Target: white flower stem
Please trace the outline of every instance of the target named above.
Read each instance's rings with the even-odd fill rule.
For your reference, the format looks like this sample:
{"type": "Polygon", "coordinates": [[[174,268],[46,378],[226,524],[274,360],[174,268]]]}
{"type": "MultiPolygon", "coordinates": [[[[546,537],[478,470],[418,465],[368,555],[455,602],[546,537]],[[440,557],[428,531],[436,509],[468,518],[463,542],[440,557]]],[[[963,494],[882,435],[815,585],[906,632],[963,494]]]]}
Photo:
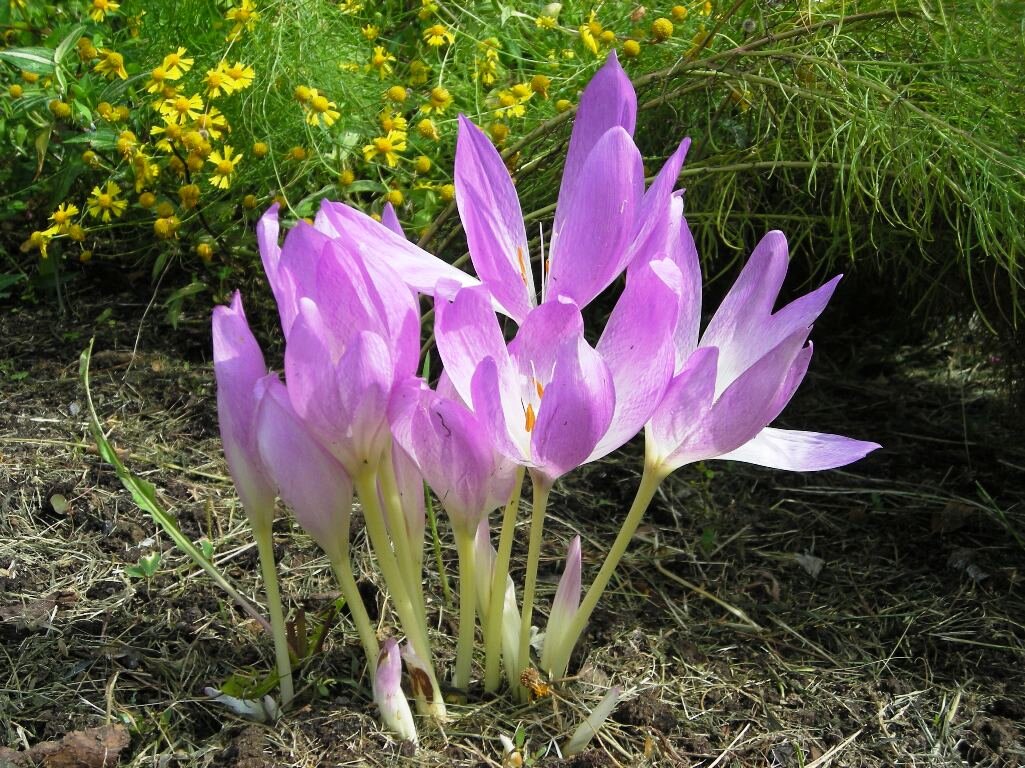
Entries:
{"type": "Polygon", "coordinates": [[[376,468],[369,468],[355,475],[354,481],[364,512],[365,525],[387,586],[392,597],[403,628],[416,654],[427,664],[433,692],[432,714],[440,719],[445,719],[445,706],[433,667],[432,656],[425,624],[419,617],[423,614],[414,607],[401,569],[398,562],[385,526],[384,516],[378,497],[376,468]]]}
{"type": "Polygon", "coordinates": [[[415,553],[410,539],[401,497],[397,485],[390,449],[385,452],[378,475],[385,506],[385,512],[400,570],[405,580],[413,608],[417,613],[419,622],[426,627],[425,609],[423,593],[422,574],[423,542],[421,540],[419,551],[415,553]]]}
{"type": "Polygon", "coordinates": [[[257,545],[262,575],[265,587],[275,653],[276,666],[279,682],[282,708],[287,708],[294,697],[294,691],[291,664],[285,624],[274,559],[272,533],[270,519],[265,523],[253,520],[253,530],[257,545]]]}
{"type": "MultiPolygon", "coordinates": [[[[526,569],[523,592],[523,599],[521,611],[521,622],[518,649],[518,675],[530,666],[529,644],[532,615],[545,514],[552,483],[536,472],[531,472],[532,488],[533,495],[526,569]]],[[[527,696],[527,689],[520,687],[520,696],[525,700],[527,696]]]]}
{"type": "Polygon", "coordinates": [[[557,678],[565,677],[571,654],[595,607],[611,579],[656,491],[667,474],[662,467],[646,459],[641,481],[628,514],[596,577],[589,588],[572,620],[562,636],[561,641],[551,655],[551,670],[544,670],[557,678]]]}
{"type": "MultiPolygon", "coordinates": [[[[518,468],[511,495],[505,507],[491,582],[488,616],[484,623],[485,645],[485,669],[484,688],[486,692],[496,692],[500,683],[500,661],[502,645],[502,621],[511,552],[525,469],[522,465],[518,468]]],[[[506,664],[512,667],[511,660],[506,659],[506,664]]]]}
{"type": "Polygon", "coordinates": [[[458,552],[459,568],[459,623],[455,672],[452,683],[457,689],[464,690],[469,686],[475,630],[476,579],[473,573],[474,561],[474,539],[472,534],[457,531],[455,535],[458,552]]]}

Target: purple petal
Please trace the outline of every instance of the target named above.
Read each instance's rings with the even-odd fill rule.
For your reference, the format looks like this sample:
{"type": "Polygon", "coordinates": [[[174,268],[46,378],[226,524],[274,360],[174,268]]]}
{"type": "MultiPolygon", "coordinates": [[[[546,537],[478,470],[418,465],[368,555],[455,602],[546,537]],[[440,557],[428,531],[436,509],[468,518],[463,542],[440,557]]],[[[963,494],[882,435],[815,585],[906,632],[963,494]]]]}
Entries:
{"type": "Polygon", "coordinates": [[[821,433],[779,429],[766,427],[748,442],[731,452],[721,455],[719,459],[745,462],[771,468],[798,471],[814,471],[827,470],[846,465],[859,460],[869,453],[881,447],[878,443],[860,441],[843,436],[821,433]]]}
{"type": "Polygon", "coordinates": [[[405,234],[400,223],[395,210],[393,206],[390,202],[386,202],[383,208],[381,216],[381,223],[387,228],[396,234],[405,238],[405,234]]]}
{"type": "Polygon", "coordinates": [[[552,606],[549,622],[549,631],[554,627],[570,623],[579,606],[581,593],[581,544],[579,536],[574,536],[568,547],[565,567],[559,582],[552,606]]]}
{"type": "Polygon", "coordinates": [[[397,443],[392,444],[392,461],[408,538],[422,562],[422,557],[426,516],[424,492],[424,479],[414,459],[397,443]]]}
{"type": "Polygon", "coordinates": [[[286,389],[276,375],[268,375],[257,384],[257,397],[261,400],[257,415],[257,440],[261,457],[283,500],[293,511],[300,525],[332,558],[340,557],[343,545],[342,537],[348,537],[353,490],[352,483],[344,469],[313,437],[293,409],[286,389]]]}
{"type": "Polygon", "coordinates": [[[315,226],[330,236],[343,238],[348,242],[354,243],[367,258],[377,258],[382,260],[398,273],[406,284],[421,293],[433,294],[435,284],[441,279],[453,280],[464,286],[480,284],[477,279],[433,256],[360,211],[341,203],[325,201],[317,214],[315,226]]]}
{"type": "Polygon", "coordinates": [[[401,686],[402,674],[402,662],[396,639],[387,637],[382,644],[372,687],[374,700],[380,711],[384,724],[400,739],[417,742],[417,733],[409,705],[401,686]]]}
{"type": "Polygon", "coordinates": [[[693,353],[684,366],[673,378],[649,423],[647,438],[650,444],[649,450],[667,469],[674,469],[688,462],[690,444],[701,442],[706,418],[712,406],[714,397],[718,350],[714,348],[699,348],[693,353]]]}
{"type": "Polygon", "coordinates": [[[435,299],[436,322],[435,331],[439,353],[452,384],[464,402],[472,402],[471,383],[475,371],[481,360],[490,357],[495,361],[504,380],[508,379],[511,369],[508,350],[491,303],[490,295],[482,285],[474,288],[459,290],[452,299],[446,299],[439,293],[435,299]]]}
{"type": "Polygon", "coordinates": [[[631,271],[625,288],[612,312],[596,348],[608,367],[613,379],[615,394],[615,411],[609,428],[587,460],[595,460],[621,446],[639,432],[661,400],[675,370],[675,348],[671,331],[676,327],[678,298],[676,291],[661,277],[652,265],[656,264],[675,273],[668,279],[678,285],[682,279],[674,263],[668,260],[650,263],[640,269],[631,271]]]}
{"type": "Polygon", "coordinates": [[[619,63],[615,51],[611,51],[605,63],[591,79],[581,96],[573,126],[559,194],[557,209],[562,209],[565,200],[573,194],[582,169],[590,152],[604,134],[614,127],[622,127],[628,135],[632,136],[635,127],[637,110],[636,95],[629,79],[619,63]]]}
{"type": "Polygon", "coordinates": [[[546,386],[551,377],[562,340],[582,336],[584,327],[580,309],[568,298],[560,298],[537,307],[527,316],[508,347],[508,352],[521,376],[529,380],[535,380],[546,386]]]}
{"type": "Polygon", "coordinates": [[[261,216],[256,228],[258,247],[265,273],[276,301],[283,331],[286,337],[294,319],[296,311],[295,285],[289,273],[281,268],[281,256],[282,250],[278,243],[280,230],[279,217],[279,204],[275,203],[261,216]]]}
{"type": "Polygon", "coordinates": [[[275,492],[261,461],[256,441],[255,423],[257,402],[254,390],[257,382],[268,373],[261,350],[247,323],[240,294],[235,292],[230,307],[218,306],[213,311],[213,346],[219,423],[227,464],[247,514],[268,520],[273,513],[275,492]]]}
{"type": "Polygon", "coordinates": [[[294,409],[330,452],[354,475],[366,464],[378,462],[388,439],[386,409],[394,375],[392,357],[385,342],[377,333],[361,331],[344,350],[332,350],[330,336],[316,307],[310,300],[303,299],[285,353],[285,366],[290,398],[294,409]]]}
{"type": "Polygon", "coordinates": [[[620,274],[632,256],[629,246],[633,239],[635,215],[643,191],[644,177],[641,157],[629,134],[620,127],[614,127],[597,141],[580,170],[578,178],[569,192],[560,198],[553,227],[550,251],[550,264],[544,291],[546,301],[562,295],[570,297],[580,306],[585,306],[620,274]]]}
{"type": "Polygon", "coordinates": [[[475,271],[495,299],[512,318],[520,323],[534,304],[534,286],[522,213],[512,179],[498,152],[484,134],[464,116],[460,115],[455,164],[456,199],[475,271]]]}
{"type": "Polygon", "coordinates": [[[271,281],[278,307],[284,333],[287,339],[298,310],[298,300],[303,297],[316,298],[318,286],[317,273],[319,264],[325,251],[331,244],[331,239],[305,222],[300,220],[286,235],[284,244],[281,249],[276,281],[271,281]]]}
{"type": "Polygon", "coordinates": [[[531,438],[532,456],[544,475],[552,481],[583,463],[592,452],[609,427],[615,406],[615,395],[610,372],[599,354],[581,337],[575,340],[571,339],[561,344],[552,378],[544,392],[531,438]]]}
{"type": "Polygon", "coordinates": [[[669,245],[666,238],[676,231],[675,227],[682,212],[682,204],[679,208],[673,204],[673,191],[691,142],[689,138],[683,140],[678,148],[666,161],[650,187],[643,195],[637,207],[632,241],[625,259],[627,263],[631,263],[636,259],[660,258],[667,253],[669,245]]]}
{"type": "Polygon", "coordinates": [[[502,381],[498,366],[493,358],[487,357],[477,367],[472,379],[470,400],[474,412],[482,425],[492,446],[506,457],[521,465],[531,465],[530,454],[530,433],[526,430],[524,407],[519,400],[515,390],[502,381]]]}

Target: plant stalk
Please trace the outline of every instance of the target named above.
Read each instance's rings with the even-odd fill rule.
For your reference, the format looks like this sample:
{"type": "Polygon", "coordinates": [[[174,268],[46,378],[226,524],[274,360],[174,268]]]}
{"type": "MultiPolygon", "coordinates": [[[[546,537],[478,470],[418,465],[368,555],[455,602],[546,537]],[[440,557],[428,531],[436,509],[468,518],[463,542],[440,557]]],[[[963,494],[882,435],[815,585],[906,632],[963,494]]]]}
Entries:
{"type": "Polygon", "coordinates": [[[294,697],[292,673],[284,616],[278,584],[273,551],[271,523],[256,520],[251,517],[253,532],[256,540],[270,618],[281,697],[282,708],[287,708],[294,697]]]}
{"type": "MultiPolygon", "coordinates": [[[[522,673],[530,665],[529,644],[533,608],[544,521],[549,496],[553,483],[533,470],[531,474],[533,496],[527,561],[523,592],[523,599],[521,611],[521,622],[518,649],[518,673],[522,673]]],[[[527,694],[526,688],[520,687],[520,697],[526,700],[527,694]]]]}
{"type": "Polygon", "coordinates": [[[459,623],[455,671],[453,679],[454,688],[466,690],[470,681],[475,629],[476,580],[473,573],[474,563],[474,539],[464,531],[455,533],[459,563],[459,623]]]}
{"type": "MultiPolygon", "coordinates": [[[[500,683],[500,661],[502,645],[502,634],[501,629],[506,588],[517,514],[521,495],[525,468],[521,466],[517,471],[512,493],[504,509],[498,547],[492,574],[488,615],[487,619],[484,623],[485,647],[485,667],[484,690],[490,693],[497,691],[500,683]]],[[[513,660],[506,659],[506,665],[511,668],[513,660]]]]}

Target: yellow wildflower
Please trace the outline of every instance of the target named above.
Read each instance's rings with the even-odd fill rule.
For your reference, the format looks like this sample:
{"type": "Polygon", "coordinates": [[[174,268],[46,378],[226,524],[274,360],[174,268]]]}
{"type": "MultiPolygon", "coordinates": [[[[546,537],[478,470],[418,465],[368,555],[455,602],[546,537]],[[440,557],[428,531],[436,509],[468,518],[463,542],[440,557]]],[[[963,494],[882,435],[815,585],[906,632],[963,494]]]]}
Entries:
{"type": "Polygon", "coordinates": [[[339,5],[339,10],[343,13],[349,15],[357,13],[363,9],[363,3],[359,2],[359,0],[343,0],[339,5]]]}
{"type": "Polygon", "coordinates": [[[311,125],[321,125],[328,127],[334,124],[341,115],[336,108],[336,103],[328,100],[323,94],[318,93],[311,98],[309,106],[309,112],[307,116],[306,122],[311,125]]]}
{"type": "Polygon", "coordinates": [[[76,46],[80,60],[84,62],[90,62],[98,56],[98,52],[90,38],[86,37],[82,37],[77,41],[76,46]]]}
{"type": "Polygon", "coordinates": [[[208,161],[215,166],[215,171],[210,178],[211,185],[218,188],[227,189],[230,185],[236,167],[242,158],[241,154],[233,155],[234,149],[229,145],[224,145],[223,152],[215,151],[211,152],[208,161]]]}
{"type": "Polygon", "coordinates": [[[391,131],[387,135],[374,138],[370,144],[364,146],[363,151],[365,160],[370,161],[378,155],[383,156],[388,166],[393,167],[397,166],[399,158],[398,153],[406,150],[406,133],[398,131],[391,131]]]}
{"type": "Polygon", "coordinates": [[[385,93],[385,97],[389,100],[396,103],[401,103],[405,101],[407,97],[407,90],[402,86],[397,85],[389,88],[385,93]]]}
{"type": "Polygon", "coordinates": [[[556,111],[561,113],[567,111],[573,106],[572,102],[566,99],[560,99],[555,102],[555,107],[556,111]]]}
{"type": "Polygon", "coordinates": [[[361,28],[361,33],[366,40],[371,41],[376,40],[379,35],[380,31],[378,27],[371,24],[369,24],[361,28]]]}
{"type": "Polygon", "coordinates": [[[252,85],[255,79],[255,69],[251,66],[245,65],[241,62],[237,62],[233,65],[225,68],[225,72],[233,80],[233,86],[235,90],[241,90],[252,85]]]}
{"type": "Polygon", "coordinates": [[[66,119],[70,117],[72,112],[71,106],[67,103],[58,99],[54,99],[49,102],[48,107],[52,114],[59,119],[66,119]]]}
{"type": "Polygon", "coordinates": [[[247,194],[243,199],[242,204],[244,209],[250,210],[254,209],[258,206],[259,202],[255,194],[247,194]]]}
{"type": "Polygon", "coordinates": [[[540,15],[535,20],[535,24],[537,28],[548,30],[556,29],[557,21],[555,17],[548,15],[540,15]]]}
{"type": "Polygon", "coordinates": [[[308,153],[304,147],[296,145],[289,149],[286,155],[286,159],[296,162],[301,162],[307,159],[308,153]]]}
{"type": "Polygon", "coordinates": [[[91,168],[95,169],[100,167],[100,162],[99,157],[95,151],[91,150],[84,150],[81,156],[82,161],[91,168]]]}
{"type": "Polygon", "coordinates": [[[200,242],[194,247],[199,258],[205,263],[210,263],[213,255],[213,248],[211,244],[206,242],[200,242]]]}
{"type": "Polygon", "coordinates": [[[115,122],[126,122],[131,115],[131,111],[129,107],[125,105],[118,105],[114,110],[112,121],[115,122]]]}
{"type": "Polygon", "coordinates": [[[253,155],[258,158],[262,158],[267,156],[269,152],[269,146],[266,142],[258,141],[253,144],[251,151],[253,155]]]}
{"type": "Polygon", "coordinates": [[[78,224],[71,224],[68,228],[67,234],[70,239],[75,242],[82,242],[86,239],[87,231],[84,227],[78,224]]]}
{"type": "Polygon", "coordinates": [[[77,206],[71,203],[61,203],[55,211],[50,215],[49,219],[57,230],[59,234],[65,234],[69,233],[73,217],[79,214],[80,210],[77,206]]]}
{"type": "Polygon", "coordinates": [[[93,250],[86,249],[81,251],[79,255],[79,261],[82,263],[87,263],[92,259],[93,255],[93,250]]]}
{"type": "Polygon", "coordinates": [[[510,130],[508,125],[503,123],[493,123],[489,125],[488,130],[494,142],[499,145],[505,141],[509,134],[510,130]]]}
{"type": "Polygon", "coordinates": [[[416,130],[421,137],[437,141],[440,137],[436,124],[430,118],[425,118],[417,123],[416,130]]]}
{"type": "Polygon", "coordinates": [[[100,218],[105,222],[111,221],[111,217],[120,217],[124,212],[128,204],[126,200],[120,199],[121,187],[113,181],[108,179],[104,188],[95,186],[87,202],[87,209],[92,218],[100,218]]]}
{"type": "Polygon", "coordinates": [[[710,16],[712,12],[712,4],[709,0],[705,0],[700,11],[701,15],[706,16],[710,16]]]}
{"type": "Polygon", "coordinates": [[[186,56],[187,49],[183,47],[178,47],[176,51],[165,56],[162,63],[163,68],[167,71],[167,79],[173,80],[179,78],[190,70],[194,63],[194,58],[186,56]]]}
{"type": "Polygon", "coordinates": [[[152,163],[147,155],[141,151],[136,151],[132,158],[132,167],[135,180],[135,192],[139,193],[158,178],[160,170],[159,166],[152,163]]]}
{"type": "Polygon", "coordinates": [[[315,91],[308,86],[304,85],[298,85],[294,90],[294,98],[302,104],[308,104],[312,97],[314,92],[315,91]]]}
{"type": "Polygon", "coordinates": [[[590,29],[586,24],[579,27],[579,36],[584,46],[594,54],[598,55],[599,51],[597,43],[590,29]]]}
{"type": "Polygon", "coordinates": [[[41,258],[46,259],[48,255],[47,249],[50,242],[54,236],[58,234],[56,227],[51,227],[45,230],[32,232],[29,238],[21,244],[20,249],[23,253],[32,250],[39,250],[41,258]]]}
{"type": "Polygon", "coordinates": [[[398,207],[402,205],[404,201],[404,196],[400,189],[390,189],[385,196],[385,200],[393,205],[393,206],[398,207]]]}
{"type": "Polygon", "coordinates": [[[135,134],[129,130],[122,130],[115,143],[116,148],[118,152],[122,157],[127,158],[132,155],[137,145],[138,140],[135,134]]]}
{"type": "Polygon", "coordinates": [[[431,159],[425,155],[421,155],[414,159],[414,167],[417,173],[421,174],[425,174],[429,172],[432,166],[431,159]]]}
{"type": "Polygon", "coordinates": [[[9,86],[8,93],[10,97],[15,99],[19,98],[23,95],[24,91],[23,87],[19,84],[16,83],[9,86]]]}
{"type": "Polygon", "coordinates": [[[178,191],[181,207],[186,210],[194,209],[198,204],[201,193],[200,188],[196,183],[191,183],[179,187],[178,191]]]}
{"type": "Polygon", "coordinates": [[[170,118],[180,125],[195,120],[204,109],[203,100],[197,93],[188,97],[181,95],[173,99],[165,100],[160,107],[160,112],[165,119],[170,118]]]}
{"type": "Polygon", "coordinates": [[[396,61],[396,58],[385,50],[384,46],[375,46],[371,58],[371,67],[377,71],[380,78],[383,79],[393,71],[391,63],[396,61]]]}
{"type": "Polygon", "coordinates": [[[221,138],[224,132],[230,130],[228,125],[226,116],[215,107],[209,106],[205,112],[197,117],[194,124],[195,128],[205,135],[216,140],[221,138]]]}
{"type": "Polygon", "coordinates": [[[432,47],[439,47],[443,45],[453,43],[455,36],[446,26],[440,23],[436,23],[425,30],[423,34],[424,40],[432,47]]]}
{"type": "Polygon", "coordinates": [[[399,113],[386,108],[378,115],[378,121],[382,129],[386,133],[393,131],[399,131],[406,132],[408,125],[406,118],[399,113]]]}
{"type": "Polygon", "coordinates": [[[89,14],[92,19],[97,22],[102,22],[108,14],[112,14],[118,11],[120,4],[111,0],[92,0],[89,14]]]}
{"type": "Polygon", "coordinates": [[[225,65],[222,60],[216,68],[208,70],[205,75],[203,81],[205,85],[208,98],[216,98],[223,94],[228,95],[232,93],[234,89],[234,80],[229,76],[225,70],[225,65]]]}
{"type": "Polygon", "coordinates": [[[172,142],[179,142],[182,138],[182,128],[175,120],[173,116],[161,115],[165,125],[156,125],[150,128],[150,133],[151,139],[155,136],[163,136],[155,142],[155,147],[162,152],[169,153],[173,152],[173,146],[172,142]]]}
{"type": "Polygon", "coordinates": [[[26,70],[21,70],[21,77],[26,83],[30,84],[34,84],[38,82],[40,75],[34,72],[26,70]]]}
{"type": "Polygon", "coordinates": [[[688,16],[688,9],[682,5],[676,5],[671,8],[670,15],[677,21],[682,21],[688,16]]]}
{"type": "Polygon", "coordinates": [[[439,195],[442,201],[447,202],[451,202],[455,196],[455,188],[453,184],[444,184],[439,189],[439,195]]]}
{"type": "Polygon", "coordinates": [[[537,74],[532,78],[529,85],[532,92],[537,94],[546,100],[549,96],[548,91],[551,84],[551,78],[541,74],[537,74]]]}
{"type": "Polygon", "coordinates": [[[616,40],[616,34],[611,30],[606,30],[602,31],[599,35],[599,41],[603,44],[607,46],[613,46],[616,40]]]}
{"type": "Polygon", "coordinates": [[[674,29],[673,23],[667,18],[662,17],[655,20],[651,26],[651,36],[655,42],[663,42],[667,40],[673,35],[674,29]]]}
{"type": "Polygon", "coordinates": [[[338,185],[345,187],[351,185],[355,180],[355,173],[350,169],[343,169],[338,176],[338,185]]]}
{"type": "Polygon", "coordinates": [[[116,77],[125,80],[128,76],[124,66],[124,62],[122,54],[109,49],[100,49],[100,61],[95,65],[94,70],[98,73],[103,75],[109,79],[116,77]]]}
{"type": "Polygon", "coordinates": [[[138,204],[143,208],[147,210],[155,205],[156,201],[156,196],[153,192],[147,191],[140,194],[138,198],[138,204]]]}
{"type": "Polygon", "coordinates": [[[154,222],[154,233],[157,238],[162,239],[169,239],[175,237],[181,222],[179,218],[173,214],[169,216],[157,218],[154,222]]]}
{"type": "Polygon", "coordinates": [[[250,31],[254,28],[255,22],[261,18],[252,1],[253,0],[240,0],[240,4],[229,9],[226,13],[226,19],[234,24],[228,35],[227,39],[231,40],[239,36],[243,30],[250,31]]]}
{"type": "Polygon", "coordinates": [[[422,60],[413,60],[409,66],[409,76],[408,81],[410,85],[414,86],[423,85],[428,81],[429,73],[429,67],[422,60]]]}
{"type": "Polygon", "coordinates": [[[452,104],[453,99],[449,91],[445,87],[437,86],[430,91],[428,102],[421,107],[421,111],[426,114],[434,113],[441,114],[452,104]]]}
{"type": "Polygon", "coordinates": [[[167,218],[173,215],[175,210],[173,204],[169,201],[163,199],[156,207],[154,212],[157,217],[162,218],[167,218]]]}
{"type": "Polygon", "coordinates": [[[623,55],[628,58],[636,58],[640,53],[641,48],[640,44],[637,40],[629,39],[623,43],[623,55]]]}
{"type": "Polygon", "coordinates": [[[166,81],[176,79],[169,76],[168,70],[162,66],[157,66],[151,70],[149,79],[146,84],[146,90],[150,93],[156,93],[164,88],[166,81]]]}

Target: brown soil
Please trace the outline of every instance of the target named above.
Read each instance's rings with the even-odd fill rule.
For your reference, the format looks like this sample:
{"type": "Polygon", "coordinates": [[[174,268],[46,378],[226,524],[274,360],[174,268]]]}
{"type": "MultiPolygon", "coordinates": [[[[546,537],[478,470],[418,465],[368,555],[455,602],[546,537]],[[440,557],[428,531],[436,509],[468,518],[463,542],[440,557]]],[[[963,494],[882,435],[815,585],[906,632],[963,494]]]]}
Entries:
{"type": "MultiPolygon", "coordinates": [[[[442,732],[425,726],[416,756],[379,729],[353,629],[344,610],[300,675],[298,706],[274,727],[247,723],[208,701],[201,691],[237,673],[259,678],[270,669],[270,640],[217,590],[132,502],[89,439],[77,357],[94,333],[93,395],[104,426],[130,468],[154,484],[191,539],[210,538],[223,571],[258,601],[257,558],[219,452],[206,317],[186,315],[177,331],[143,314],[144,304],[124,296],[96,305],[80,294],[64,319],[49,306],[8,308],[0,320],[0,746],[18,750],[88,728],[120,723],[131,735],[122,766],[502,765],[499,735],[523,731],[527,764],[577,766],[1025,766],[1025,462],[1020,419],[998,391],[999,366],[962,339],[899,349],[834,338],[819,348],[857,348],[857,361],[818,356],[805,389],[787,413],[787,426],[836,431],[884,443],[884,450],[841,472],[799,475],[715,463],[682,471],[664,486],[577,654],[573,678],[555,683],[556,694],[522,708],[503,699],[453,705],[454,721],[442,732]],[[625,699],[587,752],[562,762],[556,750],[612,683],[625,687],[625,699]],[[162,553],[158,572],[148,581],[125,571],[154,550],[162,553]]],[[[637,483],[636,447],[624,457],[571,474],[557,489],[542,570],[543,607],[550,598],[566,541],[576,532],[583,536],[588,581],[600,562],[637,483]]],[[[293,618],[301,611],[311,627],[330,614],[338,594],[314,545],[283,518],[275,528],[285,591],[293,618]]],[[[362,585],[386,629],[393,626],[389,607],[381,601],[362,535],[355,540],[362,585]]],[[[433,617],[442,609],[436,574],[430,573],[433,617]]],[[[454,650],[439,635],[438,662],[444,669],[454,650]]],[[[270,328],[270,313],[254,310],[258,326],[270,328]]]]}

